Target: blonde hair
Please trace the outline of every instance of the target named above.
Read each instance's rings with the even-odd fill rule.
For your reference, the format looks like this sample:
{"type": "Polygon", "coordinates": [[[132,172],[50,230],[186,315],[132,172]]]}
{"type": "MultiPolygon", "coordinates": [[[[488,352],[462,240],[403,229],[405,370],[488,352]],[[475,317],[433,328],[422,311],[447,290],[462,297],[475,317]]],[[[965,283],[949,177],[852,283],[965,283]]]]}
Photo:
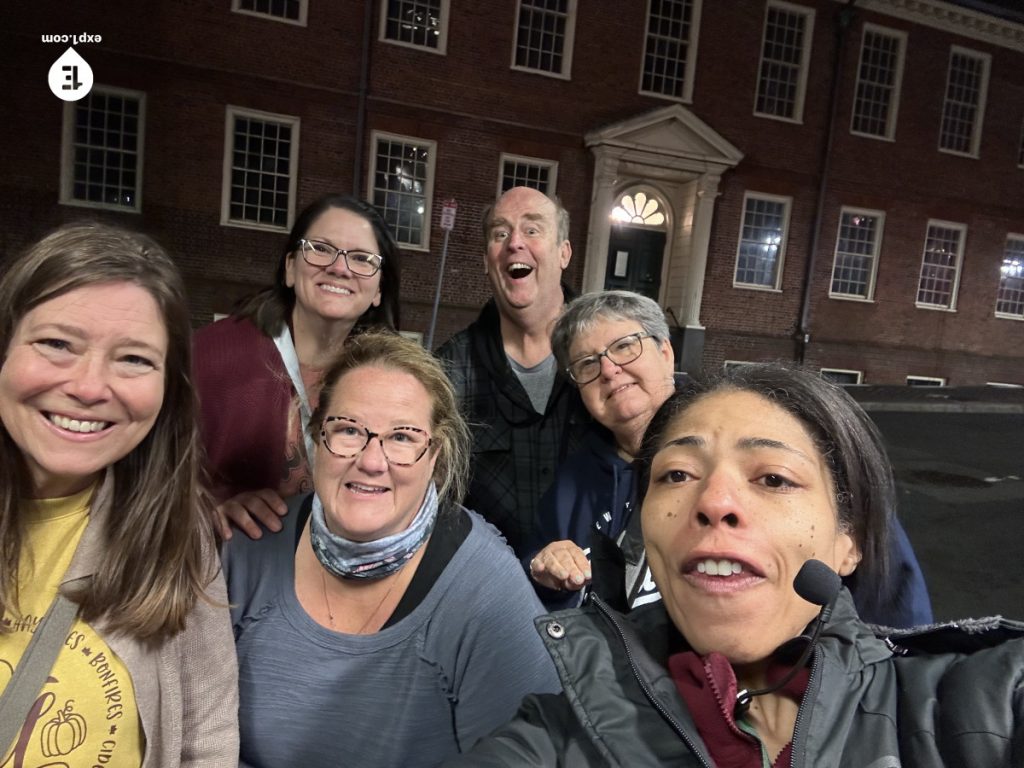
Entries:
{"type": "Polygon", "coordinates": [[[431,434],[437,456],[434,475],[441,503],[460,502],[468,489],[470,432],[459,411],[454,388],[438,360],[418,343],[391,332],[381,331],[368,331],[349,338],[325,374],[317,408],[310,421],[309,430],[313,439],[317,440],[329,405],[339,380],[346,374],[362,367],[378,366],[411,374],[425,388],[431,401],[431,434]]]}

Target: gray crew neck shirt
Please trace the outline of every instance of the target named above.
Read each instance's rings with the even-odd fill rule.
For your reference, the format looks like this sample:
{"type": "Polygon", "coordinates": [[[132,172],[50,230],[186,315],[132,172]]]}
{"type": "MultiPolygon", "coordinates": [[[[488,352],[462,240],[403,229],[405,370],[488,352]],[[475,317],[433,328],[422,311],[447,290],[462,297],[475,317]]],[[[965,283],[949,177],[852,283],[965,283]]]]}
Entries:
{"type": "Polygon", "coordinates": [[[556,363],[554,355],[551,354],[537,365],[529,368],[521,365],[511,357],[507,358],[511,368],[524,388],[535,411],[544,414],[553,386],[556,373],[556,363]]]}

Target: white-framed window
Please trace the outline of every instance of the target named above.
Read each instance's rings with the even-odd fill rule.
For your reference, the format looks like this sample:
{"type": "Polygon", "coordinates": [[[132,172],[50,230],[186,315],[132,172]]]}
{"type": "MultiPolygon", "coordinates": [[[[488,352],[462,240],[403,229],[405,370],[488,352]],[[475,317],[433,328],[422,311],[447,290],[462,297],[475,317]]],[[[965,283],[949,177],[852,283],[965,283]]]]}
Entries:
{"type": "Polygon", "coordinates": [[[1000,271],[1000,276],[995,313],[997,317],[1020,320],[1024,320],[1024,235],[1018,234],[1009,234],[1007,239],[1000,271]]]}
{"type": "Polygon", "coordinates": [[[946,378],[914,375],[908,375],[906,378],[906,385],[912,387],[940,387],[946,385],[946,378]]]}
{"type": "Polygon", "coordinates": [[[939,151],[978,158],[991,60],[991,55],[956,46],[951,47],[939,140],[939,151]]]}
{"type": "Polygon", "coordinates": [[[1003,382],[998,382],[990,381],[986,382],[986,386],[998,387],[1005,388],[1024,388],[1024,384],[1013,383],[1003,382]]]}
{"type": "Polygon", "coordinates": [[[851,122],[851,132],[857,135],[894,140],[902,79],[907,36],[905,32],[890,29],[870,24],[864,24],[851,122]]]}
{"type": "Polygon", "coordinates": [[[928,224],[916,301],[916,305],[921,308],[946,310],[953,311],[955,307],[966,231],[966,225],[952,222],[930,220],[928,224]]]}
{"type": "Polygon", "coordinates": [[[137,212],[141,210],[142,173],[145,118],[145,93],[106,86],[95,85],[88,95],[77,101],[65,103],[63,108],[62,169],[59,201],[63,204],[122,211],[137,212]]]}
{"type": "Polygon", "coordinates": [[[831,298],[872,301],[879,255],[884,227],[885,215],[882,211],[844,207],[841,211],[829,294],[831,298]]]}
{"type": "Polygon", "coordinates": [[[815,12],[809,8],[773,0],[768,1],[766,12],[758,76],[755,106],[755,115],[801,123],[808,74],[815,12]]]}
{"type": "Polygon", "coordinates": [[[692,101],[693,86],[702,0],[648,0],[644,57],[641,73],[640,92],[644,94],[667,97],[686,102],[692,101]]]}
{"type": "Polygon", "coordinates": [[[843,385],[863,384],[863,372],[859,370],[831,368],[820,368],[820,376],[824,379],[833,383],[843,385]]]}
{"type": "Polygon", "coordinates": [[[744,198],[744,205],[739,237],[733,283],[734,287],[779,290],[788,233],[791,198],[752,192],[746,192],[744,198]]]}
{"type": "Polygon", "coordinates": [[[512,68],[530,71],[570,79],[577,0],[518,0],[516,28],[512,62],[512,68]]]}
{"type": "Polygon", "coordinates": [[[300,121],[298,117],[276,114],[228,105],[226,109],[221,225],[287,231],[292,225],[295,207],[300,121]]]}
{"type": "Polygon", "coordinates": [[[308,0],[232,0],[232,11],[248,15],[253,15],[299,25],[306,26],[308,0]]]}
{"type": "Polygon", "coordinates": [[[379,40],[445,55],[450,0],[381,0],[379,40]]]}
{"type": "Polygon", "coordinates": [[[436,142],[423,139],[373,131],[371,139],[373,149],[369,183],[371,202],[375,205],[391,228],[399,245],[414,250],[428,250],[429,243],[436,142]]]}
{"type": "Polygon", "coordinates": [[[534,188],[549,196],[554,195],[556,191],[558,168],[558,161],[502,153],[500,158],[498,195],[516,186],[522,186],[534,188]]]}

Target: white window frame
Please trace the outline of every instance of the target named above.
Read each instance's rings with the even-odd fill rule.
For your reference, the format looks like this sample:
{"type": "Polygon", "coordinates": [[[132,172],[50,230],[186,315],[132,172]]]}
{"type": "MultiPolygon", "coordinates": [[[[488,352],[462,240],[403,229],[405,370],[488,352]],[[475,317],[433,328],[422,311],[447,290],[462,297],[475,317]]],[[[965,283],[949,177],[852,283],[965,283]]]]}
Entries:
{"type": "Polygon", "coordinates": [[[936,377],[916,375],[906,375],[905,380],[907,386],[916,386],[920,387],[935,386],[946,386],[947,379],[943,377],[936,377]]]}
{"type": "Polygon", "coordinates": [[[549,175],[548,190],[544,193],[550,196],[557,194],[558,161],[540,158],[504,153],[500,154],[497,184],[497,196],[501,196],[505,172],[505,166],[506,162],[525,164],[547,169],[549,175]]]}
{"type": "Polygon", "coordinates": [[[644,49],[641,61],[638,92],[643,95],[684,103],[691,104],[695,78],[700,24],[703,0],[690,0],[692,4],[690,18],[690,33],[687,41],[686,60],[684,68],[683,92],[681,96],[676,96],[656,91],[644,89],[643,85],[647,55],[647,49],[650,42],[649,27],[653,0],[647,0],[644,33],[644,49]]]}
{"type": "Polygon", "coordinates": [[[792,197],[775,195],[753,191],[748,191],[744,194],[738,233],[733,275],[733,288],[769,292],[781,292],[781,283],[784,266],[792,208],[792,197]],[[769,286],[752,283],[739,282],[737,276],[739,265],[740,250],[743,243],[743,233],[748,203],[750,199],[760,200],[777,203],[781,203],[784,207],[782,233],[776,261],[776,271],[774,284],[769,286]]]}
{"type": "Polygon", "coordinates": [[[886,215],[884,211],[847,206],[842,206],[839,215],[833,252],[833,263],[829,283],[829,298],[838,300],[855,301],[870,303],[874,301],[874,292],[876,285],[876,279],[882,244],[884,237],[885,221],[886,215]],[[878,224],[872,257],[872,265],[866,295],[862,296],[854,294],[836,293],[832,288],[834,282],[838,253],[838,248],[845,214],[870,216],[878,219],[878,224]]]}
{"type": "Polygon", "coordinates": [[[915,306],[920,309],[951,312],[956,312],[958,292],[966,246],[967,225],[963,223],[933,219],[929,219],[926,228],[924,243],[922,247],[921,269],[918,275],[918,281],[915,287],[915,306]],[[951,290],[949,306],[921,302],[917,298],[920,288],[920,282],[925,264],[924,258],[928,240],[928,233],[932,226],[959,230],[960,234],[955,275],[951,290]]]}
{"type": "Polygon", "coordinates": [[[982,134],[991,66],[991,54],[985,53],[952,44],[947,69],[947,76],[940,119],[938,142],[938,152],[976,159],[980,156],[980,143],[982,134]],[[952,74],[953,57],[957,54],[978,60],[982,63],[982,69],[981,82],[978,102],[975,106],[975,112],[976,118],[972,127],[971,144],[969,151],[967,152],[942,147],[942,135],[949,89],[949,81],[952,74]]]}
{"type": "Polygon", "coordinates": [[[74,195],[75,115],[77,106],[81,101],[65,102],[63,108],[61,167],[59,198],[60,204],[78,207],[133,213],[142,213],[143,172],[145,129],[146,93],[138,91],[110,86],[95,84],[91,92],[138,100],[138,128],[136,150],[136,179],[134,205],[130,207],[114,204],[76,199],[74,195]]]}
{"type": "MultiPolygon", "coordinates": [[[[1016,314],[1005,312],[1001,312],[997,310],[994,314],[996,318],[1024,321],[1024,312],[1016,314]]],[[[1008,250],[1009,242],[1013,240],[1024,242],[1024,234],[1014,233],[1008,233],[1006,240],[1006,246],[1004,249],[1004,259],[1008,250]]],[[[998,308],[998,287],[997,290],[997,298],[996,305],[998,308]]]]}
{"type": "Polygon", "coordinates": [[[294,222],[296,201],[300,136],[300,117],[273,113],[241,107],[228,104],[225,109],[225,130],[222,187],[221,214],[220,224],[224,226],[265,231],[288,232],[294,222]],[[282,226],[231,218],[231,194],[234,142],[234,121],[237,117],[289,125],[292,129],[289,162],[288,211],[286,224],[282,226]]]}
{"type": "Polygon", "coordinates": [[[906,50],[908,37],[906,32],[866,22],[863,28],[860,52],[858,57],[857,74],[851,108],[850,131],[852,135],[883,141],[894,141],[899,108],[906,50]],[[898,41],[898,51],[884,136],[856,130],[854,126],[856,118],[857,94],[861,84],[861,72],[867,35],[870,34],[894,38],[898,41]]]}
{"type": "Polygon", "coordinates": [[[387,8],[389,0],[381,0],[379,11],[380,20],[378,34],[378,40],[385,43],[443,56],[446,55],[447,38],[450,13],[450,0],[441,0],[439,24],[438,44],[436,48],[415,43],[393,39],[386,36],[387,26],[387,8]]]}
{"type": "Polygon", "coordinates": [[[511,69],[570,81],[572,67],[577,9],[577,0],[568,0],[568,5],[562,54],[562,71],[556,72],[524,66],[516,64],[516,56],[518,47],[519,27],[519,22],[522,4],[522,0],[517,0],[514,21],[514,27],[513,42],[511,54],[511,69]]]}
{"type": "Polygon", "coordinates": [[[799,124],[803,124],[803,114],[812,48],[815,17],[815,10],[806,6],[796,5],[780,0],[768,0],[765,11],[758,55],[758,69],[755,83],[754,106],[753,114],[758,117],[799,124]],[[762,70],[764,66],[764,50],[769,12],[772,8],[785,12],[804,16],[804,46],[802,52],[797,81],[796,95],[792,117],[773,114],[758,111],[757,104],[761,81],[762,70]]]}
{"type": "Polygon", "coordinates": [[[1002,382],[988,381],[985,386],[989,386],[1001,388],[1024,388],[1024,384],[1012,383],[1006,382],[1002,382]]]}
{"type": "Polygon", "coordinates": [[[241,8],[241,0],[232,0],[232,12],[253,17],[299,26],[306,27],[307,23],[308,0],[299,0],[299,19],[292,19],[264,12],[250,10],[241,8]]]}
{"type": "MultiPolygon", "coordinates": [[[[430,248],[431,229],[433,210],[433,189],[435,181],[435,174],[437,147],[436,141],[383,131],[373,130],[370,137],[370,158],[367,184],[368,202],[373,206],[376,188],[374,183],[377,169],[378,143],[381,139],[406,144],[428,146],[427,177],[423,192],[424,196],[424,204],[423,225],[421,233],[421,240],[417,243],[406,242],[398,239],[398,232],[392,227],[397,242],[403,250],[427,252],[430,248]]],[[[376,205],[382,216],[386,216],[384,208],[376,205]]]]}
{"type": "MultiPolygon", "coordinates": [[[[819,375],[824,379],[826,373],[830,373],[848,375],[853,375],[857,378],[855,382],[851,382],[848,384],[855,384],[859,385],[863,383],[863,371],[852,369],[844,369],[823,367],[819,369],[819,375]]],[[[838,384],[842,386],[847,385],[846,381],[838,384]]]]}

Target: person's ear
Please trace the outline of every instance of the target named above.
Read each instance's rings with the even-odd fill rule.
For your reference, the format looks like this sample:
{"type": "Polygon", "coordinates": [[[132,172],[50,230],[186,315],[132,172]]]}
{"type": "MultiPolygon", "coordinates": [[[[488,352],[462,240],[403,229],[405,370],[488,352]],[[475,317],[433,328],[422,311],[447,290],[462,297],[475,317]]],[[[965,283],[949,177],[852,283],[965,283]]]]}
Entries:
{"type": "Polygon", "coordinates": [[[846,577],[852,574],[856,569],[862,559],[862,555],[859,547],[850,534],[842,533],[839,537],[837,544],[837,555],[839,555],[838,566],[838,572],[840,576],[846,577]]]}
{"type": "Polygon", "coordinates": [[[569,241],[565,240],[560,247],[559,257],[561,269],[563,270],[567,268],[570,262],[572,255],[572,248],[569,241]]]}
{"type": "Polygon", "coordinates": [[[286,287],[293,288],[295,284],[296,256],[294,251],[286,255],[285,270],[285,275],[284,275],[286,287]]]}

